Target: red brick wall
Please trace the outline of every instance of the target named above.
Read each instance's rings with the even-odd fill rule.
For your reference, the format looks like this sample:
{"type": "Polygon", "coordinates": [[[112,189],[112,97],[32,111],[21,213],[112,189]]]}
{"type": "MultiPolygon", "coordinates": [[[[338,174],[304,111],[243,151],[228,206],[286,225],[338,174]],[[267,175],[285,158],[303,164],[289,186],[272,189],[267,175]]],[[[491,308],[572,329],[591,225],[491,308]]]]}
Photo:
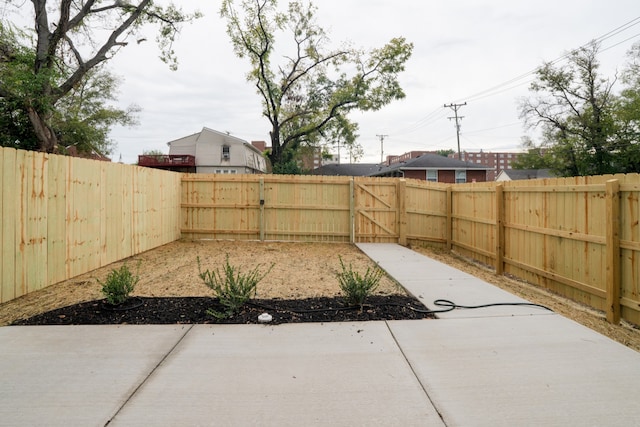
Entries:
{"type": "Polygon", "coordinates": [[[468,171],[467,172],[467,182],[474,182],[474,178],[476,182],[486,182],[487,180],[487,174],[485,170],[470,170],[468,171]]]}
{"type": "Polygon", "coordinates": [[[440,170],[438,173],[438,182],[445,183],[455,183],[455,171],[451,170],[440,170]]]}
{"type": "Polygon", "coordinates": [[[426,180],[426,171],[424,170],[408,170],[404,171],[404,177],[408,179],[411,179],[426,180]]]}
{"type": "MultiPolygon", "coordinates": [[[[482,170],[467,170],[467,182],[473,182],[474,178],[476,182],[486,182],[486,171],[482,170]]],[[[451,170],[439,170],[438,173],[438,182],[445,183],[455,183],[455,171],[451,170]]],[[[426,170],[404,170],[404,178],[411,179],[426,180],[426,170]]]]}

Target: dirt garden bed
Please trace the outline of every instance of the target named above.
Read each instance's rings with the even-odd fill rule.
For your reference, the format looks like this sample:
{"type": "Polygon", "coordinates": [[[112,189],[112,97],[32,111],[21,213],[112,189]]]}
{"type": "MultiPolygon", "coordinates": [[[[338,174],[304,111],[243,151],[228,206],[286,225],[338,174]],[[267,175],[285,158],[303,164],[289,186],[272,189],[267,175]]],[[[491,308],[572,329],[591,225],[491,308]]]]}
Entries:
{"type": "MultiPolygon", "coordinates": [[[[402,319],[424,318],[420,305],[390,278],[384,276],[375,295],[362,310],[345,310],[336,276],[340,269],[338,254],[357,271],[363,272],[374,263],[353,245],[329,243],[293,243],[218,241],[177,241],[129,259],[126,263],[134,270],[140,261],[139,275],[141,279],[133,295],[143,297],[143,305],[135,311],[120,313],[107,313],[100,301],[103,297],[96,279],[104,280],[111,269],[121,266],[119,262],[0,305],[0,325],[6,325],[38,315],[45,315],[31,323],[52,323],[63,324],[76,323],[82,314],[93,319],[92,323],[205,323],[214,321],[205,313],[207,308],[215,308],[211,290],[198,277],[197,256],[201,259],[203,268],[213,269],[222,266],[228,253],[232,265],[249,269],[259,264],[266,270],[271,263],[275,263],[274,267],[258,286],[255,305],[245,307],[237,319],[228,319],[230,323],[255,322],[258,314],[270,309],[274,314],[274,322],[402,319]]],[[[640,331],[628,324],[612,325],[605,321],[603,314],[526,283],[493,274],[490,270],[445,252],[429,248],[413,248],[418,251],[480,278],[528,300],[549,307],[555,311],[640,352],[640,331]]]]}
{"type": "Polygon", "coordinates": [[[351,307],[346,305],[340,291],[337,273],[341,271],[339,254],[345,265],[362,274],[369,268],[374,268],[375,264],[354,246],[346,244],[248,242],[178,241],[128,259],[127,266],[141,277],[133,295],[140,298],[136,307],[129,310],[113,310],[105,304],[96,279],[103,281],[111,270],[122,266],[119,262],[31,294],[0,306],[0,323],[5,324],[149,324],[191,323],[257,323],[258,316],[266,311],[274,317],[272,323],[418,319],[432,317],[416,299],[408,295],[401,286],[386,276],[382,278],[379,287],[363,307],[351,307]],[[231,265],[246,273],[257,266],[264,272],[274,263],[272,269],[258,285],[256,299],[247,304],[235,315],[221,320],[207,314],[208,308],[219,312],[224,310],[212,297],[212,292],[198,276],[198,257],[203,269],[216,270],[224,265],[228,253],[231,265]]]}

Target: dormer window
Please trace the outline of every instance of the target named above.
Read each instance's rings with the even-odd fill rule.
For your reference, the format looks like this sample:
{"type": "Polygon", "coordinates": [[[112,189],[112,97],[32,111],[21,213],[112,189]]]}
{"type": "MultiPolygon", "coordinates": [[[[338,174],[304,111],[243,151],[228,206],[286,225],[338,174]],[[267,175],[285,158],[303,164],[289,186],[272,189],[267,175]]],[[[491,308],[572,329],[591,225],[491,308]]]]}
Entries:
{"type": "Polygon", "coordinates": [[[225,160],[229,160],[230,158],[230,146],[226,145],[223,145],[222,148],[222,159],[225,160]]]}

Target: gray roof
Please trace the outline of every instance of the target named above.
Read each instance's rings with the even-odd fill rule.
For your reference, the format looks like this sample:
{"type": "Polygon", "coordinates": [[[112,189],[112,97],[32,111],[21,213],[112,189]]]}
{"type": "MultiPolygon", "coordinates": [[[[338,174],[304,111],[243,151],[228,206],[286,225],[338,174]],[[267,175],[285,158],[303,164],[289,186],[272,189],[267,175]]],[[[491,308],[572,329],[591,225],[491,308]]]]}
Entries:
{"type": "Polygon", "coordinates": [[[442,156],[435,154],[425,154],[405,162],[394,163],[381,169],[379,172],[375,173],[375,175],[382,175],[397,170],[463,170],[461,169],[468,170],[472,169],[479,170],[493,170],[494,168],[479,164],[463,161],[442,156]]]}
{"type": "Polygon", "coordinates": [[[501,171],[513,180],[539,179],[548,178],[554,178],[549,169],[510,169],[501,171]]]}
{"type": "Polygon", "coordinates": [[[368,176],[380,170],[380,165],[376,164],[327,164],[311,171],[311,174],[315,175],[336,176],[368,176]]]}
{"type": "Polygon", "coordinates": [[[317,175],[348,176],[381,176],[386,175],[395,171],[406,170],[423,170],[427,169],[438,170],[493,170],[493,168],[474,163],[462,161],[434,154],[425,154],[405,162],[394,163],[390,165],[380,164],[328,164],[313,170],[310,174],[317,175]]]}

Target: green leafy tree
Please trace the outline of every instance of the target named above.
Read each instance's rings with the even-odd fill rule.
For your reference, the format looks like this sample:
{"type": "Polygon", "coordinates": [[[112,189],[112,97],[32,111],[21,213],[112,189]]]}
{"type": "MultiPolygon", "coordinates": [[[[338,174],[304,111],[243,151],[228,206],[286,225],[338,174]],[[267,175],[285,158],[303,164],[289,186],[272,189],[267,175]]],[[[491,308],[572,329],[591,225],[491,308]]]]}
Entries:
{"type": "Polygon", "coordinates": [[[523,100],[521,104],[521,115],[531,127],[541,127],[543,143],[538,146],[529,145],[529,155],[521,158],[518,166],[530,167],[543,165],[553,170],[559,176],[570,176],[595,175],[622,172],[630,172],[629,165],[624,166],[624,159],[633,142],[622,130],[620,102],[613,90],[616,79],[607,79],[601,75],[597,57],[599,46],[596,42],[569,53],[567,65],[557,66],[551,63],[543,65],[537,72],[537,79],[530,86],[531,97],[523,100]]]}
{"type": "Polygon", "coordinates": [[[38,142],[20,98],[33,89],[29,77],[34,58],[34,54],[20,44],[20,38],[24,37],[24,33],[14,29],[0,20],[0,145],[5,146],[30,150],[38,149],[38,142]],[[20,96],[7,97],[3,92],[4,87],[12,87],[12,92],[20,96]]]}
{"type": "Polygon", "coordinates": [[[145,150],[143,151],[143,155],[156,156],[162,156],[167,155],[161,151],[163,150],[154,149],[150,149],[152,150],[145,150]]]}
{"type": "Polygon", "coordinates": [[[527,137],[522,137],[522,147],[527,151],[520,154],[512,161],[511,165],[513,169],[552,169],[553,157],[549,155],[549,151],[541,147],[535,145],[531,138],[527,137]]]}
{"type": "Polygon", "coordinates": [[[625,86],[621,92],[618,102],[616,112],[616,119],[619,126],[618,163],[619,168],[625,172],[640,172],[640,43],[636,43],[629,51],[627,55],[628,61],[622,73],[622,80],[625,86]]]}
{"type": "Polygon", "coordinates": [[[247,80],[254,83],[261,98],[264,116],[270,121],[271,159],[275,171],[280,170],[278,165],[290,163],[299,148],[305,146],[318,146],[323,140],[330,144],[337,142],[329,140],[339,135],[341,145],[350,145],[355,143],[357,126],[348,119],[348,113],[354,110],[367,111],[377,110],[394,100],[404,98],[404,93],[397,80],[412,52],[413,45],[402,38],[394,38],[384,46],[367,52],[349,47],[330,50],[328,37],[315,19],[316,8],[312,3],[290,2],[286,11],[277,11],[275,0],[224,0],[221,9],[221,16],[227,20],[227,30],[237,56],[248,59],[251,65],[247,80]],[[276,42],[291,39],[291,53],[276,61],[276,42]]]}
{"type": "Polygon", "coordinates": [[[456,152],[452,149],[443,149],[439,150],[436,150],[436,154],[441,155],[439,156],[447,157],[451,154],[453,154],[456,152]]]}
{"type": "MultiPolygon", "coordinates": [[[[60,142],[59,138],[60,130],[55,128],[56,120],[70,112],[70,104],[55,109],[82,84],[92,81],[88,73],[110,59],[132,39],[136,39],[143,27],[148,24],[159,26],[156,40],[161,52],[161,58],[174,70],[177,66],[176,55],[171,46],[182,24],[198,17],[198,13],[186,14],[171,4],[164,6],[155,5],[152,0],[140,0],[133,3],[126,1],[87,0],[83,1],[59,0],[55,5],[45,0],[32,0],[35,32],[32,37],[25,37],[26,32],[9,31],[10,25],[8,20],[2,19],[3,39],[0,43],[2,51],[0,69],[0,97],[3,101],[3,110],[16,108],[16,121],[23,122],[27,118],[38,143],[38,150],[49,152],[56,151],[60,142]]],[[[66,125],[72,128],[64,131],[88,131],[67,116],[66,125]]],[[[25,2],[12,0],[5,0],[5,7],[22,7],[25,2]]],[[[114,113],[102,109],[102,123],[114,120],[107,115],[114,113]]],[[[86,121],[87,117],[76,117],[76,120],[86,121]]]]}
{"type": "Polygon", "coordinates": [[[52,126],[56,132],[60,147],[67,148],[73,146],[81,153],[96,153],[104,156],[112,152],[113,142],[109,137],[109,133],[114,125],[127,126],[133,126],[138,124],[136,113],[141,109],[136,105],[131,105],[125,110],[108,105],[108,101],[116,101],[116,90],[120,81],[116,76],[104,70],[99,66],[89,72],[73,90],[56,105],[52,118],[52,126]]]}
{"type": "MultiPolygon", "coordinates": [[[[108,105],[108,101],[114,101],[119,81],[114,75],[104,70],[102,66],[98,66],[88,71],[79,83],[51,109],[51,126],[59,143],[59,151],[66,154],[72,146],[78,153],[106,155],[110,153],[113,142],[107,137],[113,125],[132,126],[137,124],[135,115],[140,109],[135,105],[123,110],[108,105]]],[[[29,150],[37,150],[39,146],[38,138],[19,97],[1,97],[0,102],[0,145],[29,150]]],[[[26,97],[33,88],[27,85],[35,56],[33,52],[21,44],[12,31],[2,26],[0,32],[7,54],[0,60],[2,81],[13,88],[14,92],[26,97]]],[[[54,80],[59,81],[65,77],[59,69],[54,80]]]]}

